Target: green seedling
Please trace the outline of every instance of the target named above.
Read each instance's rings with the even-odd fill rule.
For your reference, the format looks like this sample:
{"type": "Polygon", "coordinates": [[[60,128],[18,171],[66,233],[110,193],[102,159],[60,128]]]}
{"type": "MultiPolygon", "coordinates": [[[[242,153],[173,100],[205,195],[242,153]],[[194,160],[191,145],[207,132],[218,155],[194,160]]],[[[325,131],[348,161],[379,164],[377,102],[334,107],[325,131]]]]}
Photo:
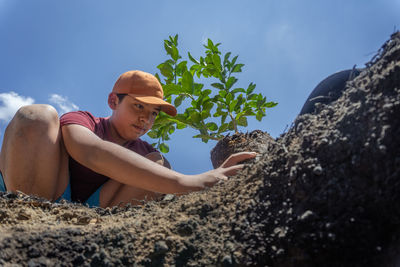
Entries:
{"type": "Polygon", "coordinates": [[[152,130],[147,134],[158,142],[153,143],[162,153],[167,153],[170,147],[164,142],[170,140],[170,136],[178,129],[189,127],[196,129],[199,133],[193,138],[199,138],[206,143],[210,140],[220,140],[229,132],[238,132],[238,126],[247,127],[247,116],[255,116],[259,122],[266,114],[266,108],[272,108],[278,104],[274,102],[267,102],[266,97],[259,93],[255,93],[256,84],[250,83],[246,88],[234,87],[238,80],[233,74],[242,72],[243,64],[237,63],[238,56],[231,58],[231,52],[228,52],[221,58],[220,43],[214,44],[209,38],[205,46],[205,55],[196,60],[189,52],[187,56],[192,66],[188,67],[188,60],[183,60],[178,49],[178,34],[164,41],[164,47],[169,58],[157,66],[163,78],[159,74],[155,74],[164,88],[164,99],[178,108],[178,115],[173,117],[161,112],[155,121],[152,130]],[[210,81],[209,88],[194,79],[205,81],[210,81]]]}

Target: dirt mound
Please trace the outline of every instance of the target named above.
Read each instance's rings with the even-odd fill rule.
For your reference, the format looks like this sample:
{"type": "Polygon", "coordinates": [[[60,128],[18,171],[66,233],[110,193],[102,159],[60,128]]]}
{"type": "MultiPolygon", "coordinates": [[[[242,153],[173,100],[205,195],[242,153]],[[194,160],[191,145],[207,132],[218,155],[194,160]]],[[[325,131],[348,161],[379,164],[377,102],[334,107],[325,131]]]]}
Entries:
{"type": "Polygon", "coordinates": [[[261,132],[231,136],[222,142],[231,146],[225,149],[223,144],[216,150],[232,152],[245,149],[247,144],[259,151],[259,156],[239,175],[210,189],[177,198],[170,195],[160,202],[149,202],[140,207],[105,209],[90,209],[84,206],[67,203],[55,204],[21,194],[0,193],[0,265],[19,264],[33,266],[71,266],[75,265],[90,266],[158,266],[162,265],[189,266],[244,266],[395,266],[400,264],[400,222],[400,122],[400,33],[395,33],[361,74],[348,85],[341,98],[329,105],[319,105],[315,113],[300,116],[289,131],[276,140],[261,132]]]}

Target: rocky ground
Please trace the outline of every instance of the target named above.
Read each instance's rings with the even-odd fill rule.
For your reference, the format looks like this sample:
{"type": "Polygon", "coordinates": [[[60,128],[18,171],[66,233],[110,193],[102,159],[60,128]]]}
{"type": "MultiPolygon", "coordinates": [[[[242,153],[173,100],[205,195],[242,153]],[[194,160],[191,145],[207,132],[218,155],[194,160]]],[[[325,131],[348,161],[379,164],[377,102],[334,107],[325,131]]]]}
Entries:
{"type": "Polygon", "coordinates": [[[329,105],[319,105],[315,113],[298,117],[291,128],[276,140],[261,131],[230,136],[220,143],[214,155],[251,149],[259,152],[258,157],[250,162],[240,174],[205,191],[178,197],[170,195],[158,202],[149,202],[139,207],[104,209],[90,209],[81,205],[67,203],[55,204],[21,194],[0,193],[0,266],[134,266],[325,266],[400,266],[400,54],[400,33],[395,33],[383,46],[361,74],[349,84],[341,98],[329,105]]]}

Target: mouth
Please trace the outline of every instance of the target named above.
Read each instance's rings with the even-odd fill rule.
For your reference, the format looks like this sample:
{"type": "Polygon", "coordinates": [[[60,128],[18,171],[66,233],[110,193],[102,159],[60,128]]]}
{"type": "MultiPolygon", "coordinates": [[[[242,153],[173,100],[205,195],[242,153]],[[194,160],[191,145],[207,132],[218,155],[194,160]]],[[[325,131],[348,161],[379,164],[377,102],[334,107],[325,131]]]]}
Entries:
{"type": "Polygon", "coordinates": [[[137,130],[142,132],[145,131],[147,130],[143,127],[135,125],[131,125],[137,130]]]}

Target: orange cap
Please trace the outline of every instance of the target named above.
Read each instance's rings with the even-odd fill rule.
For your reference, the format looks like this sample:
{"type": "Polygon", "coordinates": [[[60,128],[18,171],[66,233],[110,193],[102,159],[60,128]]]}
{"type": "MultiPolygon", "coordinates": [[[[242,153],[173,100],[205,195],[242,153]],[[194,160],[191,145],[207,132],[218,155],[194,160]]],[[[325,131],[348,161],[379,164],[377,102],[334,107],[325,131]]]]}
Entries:
{"type": "Polygon", "coordinates": [[[131,96],[144,103],[160,105],[162,111],[172,116],[176,116],[177,112],[175,107],[169,103],[163,100],[163,90],[161,85],[156,77],[152,74],[137,70],[133,70],[124,73],[119,77],[114,86],[112,92],[118,94],[127,94],[131,96]]]}

